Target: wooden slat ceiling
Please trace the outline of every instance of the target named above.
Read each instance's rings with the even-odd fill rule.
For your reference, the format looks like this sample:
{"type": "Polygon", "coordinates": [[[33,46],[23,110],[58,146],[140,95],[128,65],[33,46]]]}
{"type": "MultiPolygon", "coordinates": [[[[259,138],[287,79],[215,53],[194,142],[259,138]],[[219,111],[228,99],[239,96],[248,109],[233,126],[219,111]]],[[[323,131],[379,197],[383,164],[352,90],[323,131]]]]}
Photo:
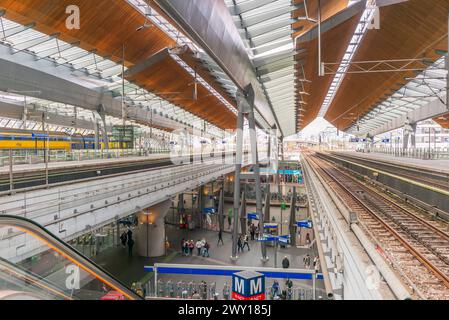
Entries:
{"type": "MultiPolygon", "coordinates": [[[[145,18],[136,10],[124,0],[23,0],[19,1],[13,0],[0,0],[0,9],[6,10],[6,18],[24,25],[31,23],[36,23],[35,29],[46,34],[60,33],[60,40],[70,43],[80,42],[79,46],[88,51],[96,49],[98,54],[120,63],[122,59],[122,47],[125,43],[125,64],[130,67],[150,57],[165,48],[175,47],[176,43],[162,31],[154,26],[139,31],[135,31],[145,23],[145,18]],[[81,25],[79,30],[68,30],[64,24],[68,16],[65,11],[68,5],[76,5],[80,8],[81,16],[81,25]]],[[[204,69],[198,67],[198,73],[228,101],[235,106],[235,101],[226,93],[215,79],[204,69]]],[[[199,66],[199,61],[192,56],[192,52],[188,51],[182,58],[193,68],[199,66]]],[[[177,105],[200,117],[197,106],[191,110],[189,102],[185,104],[181,101],[177,105]]],[[[226,106],[217,99],[218,102],[213,109],[223,114],[228,114],[226,106]]],[[[170,87],[170,82],[175,80],[171,78],[166,78],[167,83],[161,83],[170,87]]],[[[176,68],[177,63],[170,60],[171,68],[176,68]]],[[[203,118],[212,122],[215,118],[203,118]]],[[[203,105],[204,109],[210,108],[210,105],[203,105]]],[[[231,117],[231,121],[235,121],[235,117],[231,117]]],[[[209,114],[209,112],[203,112],[200,114],[209,114]]],[[[152,74],[148,74],[149,79],[152,74]]]]}
{"type": "MultiPolygon", "coordinates": [[[[321,0],[321,11],[322,21],[326,20],[347,7],[349,0],[321,0]]],[[[299,5],[306,2],[307,10],[309,18],[317,20],[318,12],[318,0],[293,0],[294,5],[299,5]]],[[[295,22],[292,26],[295,31],[292,37],[296,37],[307,32],[316,25],[312,22],[303,20],[301,21],[295,22]]],[[[301,8],[303,9],[295,10],[293,14],[293,18],[304,17],[306,16],[305,7],[301,8]]]]}
{"type": "MultiPolygon", "coordinates": [[[[361,44],[354,57],[353,61],[387,60],[398,59],[426,58],[435,61],[440,57],[435,50],[444,46],[444,39],[447,33],[447,18],[449,7],[449,0],[411,0],[410,1],[380,8],[380,30],[368,30],[361,44]]],[[[414,77],[414,72],[389,72],[388,73],[348,74],[344,79],[338,92],[325,117],[329,121],[342,130],[346,129],[360,117],[373,108],[380,102],[386,99],[395,91],[407,83],[405,78],[414,77]]]]}
{"type": "MultiPolygon", "coordinates": [[[[320,110],[326,95],[334,77],[330,74],[323,77],[318,77],[318,41],[317,39],[303,43],[298,43],[297,51],[306,50],[304,54],[296,55],[298,61],[303,61],[304,67],[305,78],[311,82],[304,83],[304,88],[308,95],[303,95],[303,99],[307,104],[298,106],[302,107],[304,116],[300,128],[304,128],[316,118],[320,110]]],[[[322,57],[323,61],[341,61],[361,16],[357,15],[352,18],[322,34],[322,57]]],[[[298,64],[297,69],[298,78],[302,78],[301,64],[298,64]]],[[[299,82],[297,86],[298,95],[303,88],[299,82]]]]}
{"type": "Polygon", "coordinates": [[[444,115],[446,116],[443,116],[433,119],[435,121],[444,128],[449,129],[449,115],[444,115]]]}
{"type": "Polygon", "coordinates": [[[207,119],[212,123],[222,128],[230,129],[234,129],[236,125],[236,117],[231,111],[218,108],[217,106],[221,104],[217,97],[211,95],[207,89],[198,84],[198,93],[197,100],[194,99],[194,81],[196,80],[167,53],[163,58],[153,63],[137,73],[126,78],[128,80],[148,90],[157,94],[175,105],[180,105],[202,118],[207,119]]]}

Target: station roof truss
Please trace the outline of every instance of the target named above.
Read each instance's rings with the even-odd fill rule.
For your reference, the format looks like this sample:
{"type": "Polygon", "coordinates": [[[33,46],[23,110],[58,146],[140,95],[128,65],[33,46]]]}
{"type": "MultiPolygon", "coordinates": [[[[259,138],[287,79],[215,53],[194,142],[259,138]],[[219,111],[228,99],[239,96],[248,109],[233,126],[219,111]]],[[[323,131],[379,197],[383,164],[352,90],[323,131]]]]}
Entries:
{"type": "MultiPolygon", "coordinates": [[[[334,76],[334,82],[322,107],[321,114],[327,120],[341,130],[360,135],[364,135],[385,123],[427,104],[432,100],[439,99],[445,100],[442,95],[446,88],[445,69],[442,57],[447,54],[447,37],[449,2],[445,0],[434,0],[380,1],[381,7],[373,7],[369,5],[377,2],[369,0],[347,52],[342,62],[329,60],[324,61],[323,70],[326,75],[334,76]],[[378,10],[379,27],[367,28],[366,24],[371,22],[376,10],[378,10]]],[[[446,121],[441,117],[440,121],[446,121]]]]}
{"type": "Polygon", "coordinates": [[[254,68],[267,98],[276,114],[285,137],[296,133],[296,104],[295,81],[295,54],[292,35],[294,31],[292,25],[297,21],[294,17],[295,10],[301,8],[303,4],[296,4],[290,0],[224,0],[244,41],[254,68]]]}
{"type": "Polygon", "coordinates": [[[87,78],[98,80],[117,95],[122,96],[122,83],[123,45],[125,41],[125,70],[166,48],[175,49],[187,46],[189,51],[182,60],[173,55],[173,64],[181,65],[192,78],[185,86],[189,86],[192,81],[198,82],[198,86],[204,87],[215,98],[214,105],[202,105],[203,110],[214,109],[215,115],[211,118],[201,118],[203,114],[190,109],[185,103],[171,103],[159,92],[152,93],[125,80],[125,101],[144,107],[155,106],[170,117],[191,127],[200,124],[199,130],[207,127],[215,131],[229,128],[229,124],[217,120],[216,114],[230,112],[232,118],[235,114],[234,99],[220,85],[216,78],[204,68],[197,70],[196,65],[202,65],[202,61],[193,57],[196,52],[202,52],[193,43],[143,0],[128,0],[121,3],[102,0],[98,2],[82,0],[75,1],[81,12],[96,12],[95,19],[90,17],[83,19],[81,29],[68,32],[63,25],[66,17],[65,8],[74,1],[63,0],[58,2],[58,6],[46,5],[42,1],[26,0],[19,6],[14,1],[0,0],[0,9],[1,23],[0,30],[0,41],[11,46],[15,52],[26,51],[35,54],[37,59],[49,59],[58,64],[70,65],[73,71],[87,78]],[[104,17],[102,28],[93,29],[104,17]],[[141,92],[146,91],[144,95],[133,95],[136,90],[141,92]]]}
{"type": "MultiPolygon", "coordinates": [[[[423,71],[419,73],[416,77],[405,79],[410,81],[386,99],[377,104],[377,106],[363,116],[346,131],[355,135],[366,136],[372,130],[379,126],[387,123],[396,118],[406,115],[411,111],[416,110],[424,106],[437,99],[439,99],[444,105],[446,102],[447,78],[448,73],[445,69],[445,58],[442,57],[423,71]]],[[[440,120],[444,121],[444,117],[440,120]]]]}
{"type": "MultiPolygon", "coordinates": [[[[0,117],[0,129],[14,129],[32,131],[45,131],[66,133],[71,135],[78,134],[87,135],[95,133],[95,123],[101,124],[101,120],[97,113],[92,111],[70,105],[55,102],[37,98],[30,97],[26,97],[22,95],[6,92],[0,92],[0,102],[22,106],[26,105],[28,109],[26,119],[23,119],[23,114],[18,114],[15,118],[11,117],[0,117]],[[47,117],[49,114],[66,117],[71,119],[71,125],[61,125],[50,121],[47,117]]],[[[162,137],[169,134],[166,130],[141,125],[132,121],[129,122],[140,127],[141,131],[149,134],[153,137],[162,137]]],[[[113,125],[123,125],[122,119],[106,115],[105,120],[109,131],[113,125]]]]}

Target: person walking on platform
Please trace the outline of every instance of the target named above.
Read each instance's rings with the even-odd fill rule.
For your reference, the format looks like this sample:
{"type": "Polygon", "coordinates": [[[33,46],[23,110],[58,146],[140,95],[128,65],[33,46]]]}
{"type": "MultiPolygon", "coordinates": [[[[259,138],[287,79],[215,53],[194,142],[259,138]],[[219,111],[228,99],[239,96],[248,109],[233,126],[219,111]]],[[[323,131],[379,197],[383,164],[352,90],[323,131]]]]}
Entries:
{"type": "Polygon", "coordinates": [[[248,251],[250,251],[249,240],[249,238],[247,234],[244,237],[244,243],[243,241],[242,252],[244,248],[247,247],[248,249],[248,251]]]}
{"type": "Polygon", "coordinates": [[[304,267],[308,269],[310,268],[311,260],[311,258],[309,254],[305,254],[307,255],[303,258],[304,267]]]}
{"type": "Polygon", "coordinates": [[[132,256],[132,252],[134,244],[134,240],[132,238],[128,238],[128,244],[127,242],[128,246],[129,255],[130,257],[132,256]]]}
{"type": "Polygon", "coordinates": [[[251,240],[254,241],[255,239],[255,230],[256,232],[255,228],[255,225],[253,224],[251,224],[250,229],[251,240]]]}
{"type": "Polygon", "coordinates": [[[259,225],[255,228],[255,233],[256,239],[259,239],[260,230],[259,225]]]}
{"type": "Polygon", "coordinates": [[[282,261],[282,266],[284,269],[288,269],[290,265],[290,262],[287,256],[286,255],[282,261]]]}
{"type": "Polygon", "coordinates": [[[241,252],[239,251],[243,252],[243,247],[242,238],[243,237],[239,236],[237,246],[238,244],[238,252],[241,252]]]}
{"type": "Polygon", "coordinates": [[[316,256],[313,261],[313,264],[315,272],[318,273],[320,269],[319,257],[317,256],[316,256]]]}
{"type": "Polygon", "coordinates": [[[222,230],[220,230],[218,234],[218,241],[217,246],[220,245],[220,241],[222,245],[224,245],[223,238],[222,230]]]}

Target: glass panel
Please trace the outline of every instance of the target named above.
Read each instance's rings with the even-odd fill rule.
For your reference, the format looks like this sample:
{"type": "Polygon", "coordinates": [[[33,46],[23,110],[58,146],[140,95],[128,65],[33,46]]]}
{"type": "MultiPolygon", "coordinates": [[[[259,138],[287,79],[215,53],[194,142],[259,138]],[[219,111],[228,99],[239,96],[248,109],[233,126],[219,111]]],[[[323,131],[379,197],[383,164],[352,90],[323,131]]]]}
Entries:
{"type": "Polygon", "coordinates": [[[92,263],[73,249],[34,223],[27,220],[11,217],[0,217],[0,300],[107,300],[112,299],[116,300],[139,299],[139,297],[92,263]]]}

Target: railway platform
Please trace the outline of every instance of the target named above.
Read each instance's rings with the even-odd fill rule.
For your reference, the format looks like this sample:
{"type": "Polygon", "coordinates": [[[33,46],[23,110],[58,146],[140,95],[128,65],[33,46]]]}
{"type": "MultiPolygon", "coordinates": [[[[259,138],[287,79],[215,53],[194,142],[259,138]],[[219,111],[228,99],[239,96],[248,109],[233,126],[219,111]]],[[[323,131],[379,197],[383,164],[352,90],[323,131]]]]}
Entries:
{"type": "Polygon", "coordinates": [[[366,153],[350,151],[340,151],[336,152],[331,153],[338,154],[364,159],[372,160],[380,162],[385,162],[402,167],[410,167],[416,169],[421,169],[430,170],[439,173],[447,174],[449,177],[449,159],[422,159],[403,157],[396,157],[391,155],[379,153],[366,153]]]}

